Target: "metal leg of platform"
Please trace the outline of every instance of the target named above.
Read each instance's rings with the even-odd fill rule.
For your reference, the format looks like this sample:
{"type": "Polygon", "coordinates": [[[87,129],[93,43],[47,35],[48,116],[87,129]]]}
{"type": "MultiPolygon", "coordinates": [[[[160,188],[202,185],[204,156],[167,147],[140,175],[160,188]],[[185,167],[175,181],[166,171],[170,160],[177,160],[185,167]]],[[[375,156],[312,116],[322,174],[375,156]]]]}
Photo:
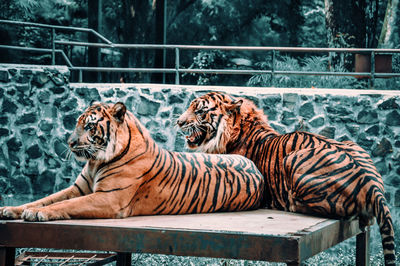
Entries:
{"type": "Polygon", "coordinates": [[[371,228],[367,227],[361,233],[356,236],[356,265],[361,266],[369,266],[370,264],[370,248],[369,250],[370,243],[369,245],[370,239],[370,229],[371,228]]]}

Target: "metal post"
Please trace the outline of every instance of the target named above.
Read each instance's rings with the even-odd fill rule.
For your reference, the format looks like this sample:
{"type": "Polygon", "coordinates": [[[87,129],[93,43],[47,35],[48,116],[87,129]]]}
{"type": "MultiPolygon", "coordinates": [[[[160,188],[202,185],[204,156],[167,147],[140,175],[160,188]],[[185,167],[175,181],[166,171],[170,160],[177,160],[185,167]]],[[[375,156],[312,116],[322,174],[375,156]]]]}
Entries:
{"type": "Polygon", "coordinates": [[[356,265],[361,266],[369,266],[370,264],[370,254],[369,247],[370,229],[371,228],[367,227],[361,233],[356,236],[356,265]]]}
{"type": "Polygon", "coordinates": [[[11,266],[11,265],[15,265],[15,248],[10,247],[6,247],[0,246],[0,265],[11,266]]]}
{"type": "MultiPolygon", "coordinates": [[[[164,7],[164,13],[163,20],[164,18],[163,25],[163,43],[164,45],[166,44],[166,40],[167,22],[167,0],[165,0],[164,7]]],[[[163,69],[167,68],[166,67],[166,50],[164,47],[163,52],[163,69]]],[[[165,72],[163,72],[162,79],[163,84],[165,84],[166,80],[166,76],[165,72]]]]}
{"type": "Polygon", "coordinates": [[[373,50],[371,53],[371,70],[370,74],[371,72],[370,85],[370,89],[373,89],[374,88],[375,76],[375,53],[373,50]]]}
{"type": "Polygon", "coordinates": [[[274,86],[275,80],[274,82],[275,76],[275,67],[276,51],[274,50],[272,50],[272,64],[271,69],[272,67],[271,72],[271,86],[274,87],[275,85],[274,86]]]}
{"type": "Polygon", "coordinates": [[[124,266],[131,265],[131,253],[117,253],[117,258],[116,265],[119,266],[124,266]]]}
{"type": "Polygon", "coordinates": [[[176,72],[175,77],[175,84],[179,85],[180,84],[179,69],[179,61],[180,63],[179,54],[179,49],[177,46],[175,49],[175,68],[176,72]]]}
{"type": "Polygon", "coordinates": [[[52,28],[52,65],[55,65],[55,30],[56,29],[52,28]]]}

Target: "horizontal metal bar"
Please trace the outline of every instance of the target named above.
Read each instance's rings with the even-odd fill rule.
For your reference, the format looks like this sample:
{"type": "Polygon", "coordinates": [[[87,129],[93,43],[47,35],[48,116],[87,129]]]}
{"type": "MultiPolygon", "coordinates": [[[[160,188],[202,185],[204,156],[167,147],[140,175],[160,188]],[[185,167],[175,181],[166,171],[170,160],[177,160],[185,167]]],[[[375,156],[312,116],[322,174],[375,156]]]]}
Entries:
{"type": "MultiPolygon", "coordinates": [[[[4,45],[0,45],[0,49],[8,49],[19,50],[37,52],[49,53],[53,52],[53,51],[52,49],[44,48],[26,47],[16,46],[4,45]]],[[[66,55],[63,50],[57,49],[55,50],[54,50],[56,53],[60,53],[67,64],[70,68],[74,66],[72,64],[66,55]]]]}
{"type": "Polygon", "coordinates": [[[166,69],[160,68],[124,68],[114,67],[116,68],[110,67],[79,67],[75,66],[70,68],[72,70],[88,71],[103,72],[138,72],[159,73],[175,73],[177,69],[165,68],[166,69]]]}
{"type": "Polygon", "coordinates": [[[95,35],[105,42],[109,44],[113,43],[93,29],[77,27],[63,26],[45,24],[28,22],[16,21],[4,20],[0,20],[0,23],[13,25],[29,27],[36,27],[52,29],[64,30],[75,31],[79,31],[84,32],[91,33],[95,35]]]}
{"type": "Polygon", "coordinates": [[[309,52],[316,53],[320,52],[324,53],[330,52],[369,53],[373,52],[378,53],[400,53],[400,49],[383,49],[361,48],[318,48],[296,47],[272,47],[250,46],[215,46],[193,45],[177,45],[147,44],[109,44],[109,45],[97,43],[80,42],[70,41],[57,41],[54,43],[61,45],[69,45],[95,47],[127,48],[130,49],[173,49],[177,48],[181,49],[200,50],[235,50],[258,51],[271,51],[294,52],[309,52]]]}
{"type": "MultiPolygon", "coordinates": [[[[107,72],[132,72],[155,73],[174,73],[178,71],[180,73],[213,74],[228,74],[253,75],[272,74],[272,70],[246,70],[224,69],[177,69],[165,68],[167,69],[159,68],[124,68],[102,67],[79,67],[75,66],[70,68],[72,70],[90,71],[107,72]]],[[[371,77],[371,73],[367,72],[312,72],[290,71],[275,71],[274,74],[279,75],[298,75],[335,76],[356,76],[371,77]]],[[[379,77],[395,77],[400,76],[400,73],[379,73],[381,74],[374,74],[379,77]]]]}
{"type": "Polygon", "coordinates": [[[62,45],[83,46],[88,47],[109,48],[115,48],[114,44],[110,43],[111,44],[99,43],[89,43],[85,42],[67,41],[61,41],[57,40],[56,39],[55,44],[62,45]]]}

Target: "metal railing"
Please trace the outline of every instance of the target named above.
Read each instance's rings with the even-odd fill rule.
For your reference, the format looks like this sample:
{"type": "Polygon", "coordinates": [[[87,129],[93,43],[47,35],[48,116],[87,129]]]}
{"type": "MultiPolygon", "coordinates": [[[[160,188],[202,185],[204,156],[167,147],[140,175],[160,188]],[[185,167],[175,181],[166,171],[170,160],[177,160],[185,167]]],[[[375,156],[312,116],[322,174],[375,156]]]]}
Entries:
{"type": "Polygon", "coordinates": [[[185,73],[251,75],[255,75],[266,74],[271,75],[272,83],[276,75],[315,75],[320,76],[324,75],[331,76],[360,76],[369,78],[372,85],[374,82],[375,78],[381,78],[400,77],[400,73],[376,73],[375,68],[375,57],[379,54],[391,54],[400,53],[400,49],[383,49],[361,48],[317,48],[295,47],[271,47],[249,46],[219,46],[197,45],[175,45],[141,44],[117,44],[112,42],[94,30],[86,28],[59,26],[35,23],[4,20],[0,20],[0,24],[5,24],[18,26],[46,28],[51,30],[51,49],[45,48],[24,47],[7,45],[0,45],[0,49],[11,49],[51,53],[52,64],[55,64],[56,54],[60,54],[70,70],[79,72],[79,82],[82,82],[82,71],[109,72],[131,72],[154,73],[165,73],[163,74],[175,73],[175,83],[180,84],[180,75],[185,73]],[[175,53],[175,59],[174,68],[133,68],[111,67],[97,67],[77,66],[73,65],[62,49],[56,49],[56,45],[63,46],[76,46],[117,49],[152,49],[173,50],[175,53]],[[331,57],[331,53],[361,53],[370,55],[370,72],[342,72],[320,71],[288,71],[276,69],[276,52],[307,53],[328,53],[331,57]],[[209,50],[232,51],[260,51],[272,53],[271,62],[271,69],[266,70],[240,69],[198,69],[180,67],[180,55],[182,50],[209,50]],[[73,31],[85,32],[89,34],[93,34],[100,39],[104,43],[96,43],[56,40],[56,30],[73,31]]]}

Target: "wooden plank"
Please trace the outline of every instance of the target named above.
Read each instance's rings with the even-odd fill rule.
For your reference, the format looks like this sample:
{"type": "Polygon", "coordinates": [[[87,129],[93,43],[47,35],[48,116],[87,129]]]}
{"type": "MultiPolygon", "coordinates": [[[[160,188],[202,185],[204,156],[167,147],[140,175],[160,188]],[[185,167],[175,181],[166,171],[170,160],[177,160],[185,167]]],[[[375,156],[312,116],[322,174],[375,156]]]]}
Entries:
{"type": "MultiPolygon", "coordinates": [[[[323,222],[329,223],[338,223],[338,220],[331,220],[324,218],[266,209],[261,209],[252,211],[203,214],[175,215],[139,216],[122,219],[98,219],[76,220],[65,220],[45,222],[41,224],[48,224],[78,226],[120,227],[123,228],[161,228],[165,229],[213,231],[242,232],[265,235],[291,235],[303,230],[305,228],[310,228],[323,222]]],[[[7,221],[14,223],[22,223],[19,221],[7,221]]],[[[21,222],[27,224],[28,222],[21,222]]]]}
{"type": "Polygon", "coordinates": [[[105,250],[126,253],[138,252],[207,257],[215,257],[297,263],[358,233],[357,221],[346,222],[266,209],[246,212],[203,214],[172,216],[152,216],[132,217],[124,219],[90,220],[72,220],[37,223],[18,221],[0,221],[0,245],[6,245],[12,247],[30,247],[68,249],[105,250]]]}

